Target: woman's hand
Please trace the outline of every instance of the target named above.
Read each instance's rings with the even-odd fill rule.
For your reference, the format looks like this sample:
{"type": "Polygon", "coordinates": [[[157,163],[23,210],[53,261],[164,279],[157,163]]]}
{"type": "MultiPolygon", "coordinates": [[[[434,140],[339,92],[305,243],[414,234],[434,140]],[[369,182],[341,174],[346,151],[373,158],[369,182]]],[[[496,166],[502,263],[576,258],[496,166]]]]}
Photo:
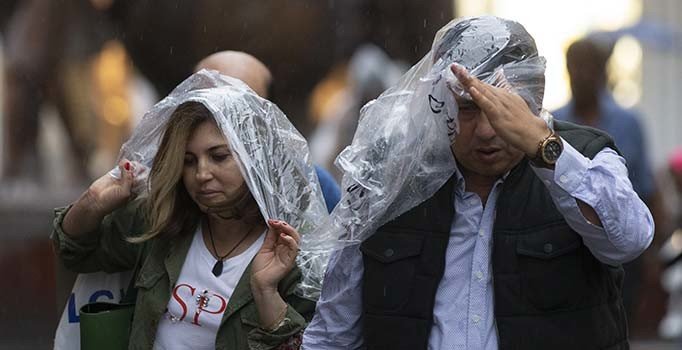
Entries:
{"type": "Polygon", "coordinates": [[[103,218],[108,214],[127,203],[133,196],[131,191],[135,178],[136,170],[131,162],[124,159],[119,163],[120,174],[120,178],[116,178],[108,173],[93,182],[86,192],[76,201],[66,215],[62,223],[62,229],[69,236],[76,237],[96,230],[103,218]]]}
{"type": "Polygon", "coordinates": [[[262,247],[255,257],[252,263],[251,278],[251,283],[252,289],[256,289],[265,293],[277,292],[277,287],[279,282],[295,265],[298,252],[300,237],[299,233],[292,227],[285,222],[274,220],[268,220],[269,228],[262,247]]]}
{"type": "Polygon", "coordinates": [[[91,184],[86,193],[93,209],[99,213],[105,215],[124,205],[134,197],[131,190],[135,179],[135,174],[136,168],[139,164],[135,165],[129,161],[124,159],[119,162],[118,166],[120,171],[120,177],[117,178],[108,173],[101,177],[91,184]]]}
{"type": "Polygon", "coordinates": [[[268,220],[269,228],[262,247],[253,260],[251,268],[251,289],[259,315],[259,321],[262,328],[268,331],[275,331],[284,320],[288,307],[277,289],[279,281],[294,267],[299,248],[300,234],[284,221],[268,220]]]}

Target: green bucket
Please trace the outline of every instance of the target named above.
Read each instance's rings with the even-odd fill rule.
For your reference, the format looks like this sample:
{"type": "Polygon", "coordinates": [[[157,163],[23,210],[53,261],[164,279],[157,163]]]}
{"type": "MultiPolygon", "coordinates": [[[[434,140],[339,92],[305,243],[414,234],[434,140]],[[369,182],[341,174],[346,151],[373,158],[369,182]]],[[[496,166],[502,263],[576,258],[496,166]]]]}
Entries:
{"type": "Polygon", "coordinates": [[[81,350],[120,350],[127,349],[135,304],[120,304],[101,302],[85,304],[80,310],[80,328],[81,350]]]}

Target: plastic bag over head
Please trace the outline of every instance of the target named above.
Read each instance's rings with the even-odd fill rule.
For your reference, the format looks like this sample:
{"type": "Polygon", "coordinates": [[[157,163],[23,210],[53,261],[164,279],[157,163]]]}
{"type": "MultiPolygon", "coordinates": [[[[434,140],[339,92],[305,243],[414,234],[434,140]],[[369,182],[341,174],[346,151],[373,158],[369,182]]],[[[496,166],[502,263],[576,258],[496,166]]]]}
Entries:
{"type": "MultiPolygon", "coordinates": [[[[310,235],[328,216],[315,170],[309,159],[309,153],[306,141],[277,106],[259,96],[241,81],[221,75],[214,71],[202,70],[188,78],[172,91],[170,95],[155,105],[143,118],[128,141],[122,146],[119,157],[131,160],[136,165],[151,168],[168,120],[177,107],[185,102],[194,101],[203,104],[212,114],[239,164],[242,175],[265,220],[271,219],[284,220],[297,229],[302,236],[301,250],[297,262],[303,273],[303,280],[298,287],[299,295],[313,299],[318,295],[327,257],[307,252],[304,242],[313,239],[310,235]]],[[[140,187],[144,192],[149,186],[147,178],[140,187]]]]}
{"type": "Polygon", "coordinates": [[[457,104],[454,96],[464,99],[470,99],[452,73],[450,67],[454,62],[463,66],[473,75],[485,82],[512,90],[525,99],[533,113],[539,114],[543,99],[545,59],[539,56],[533,39],[519,23],[490,16],[454,20],[439,30],[432,46],[432,50],[407,72],[398,83],[364,106],[360,113],[360,120],[352,144],[343,150],[336,160],[336,164],[344,173],[342,184],[343,191],[341,200],[330,216],[329,222],[319,228],[325,231],[315,237],[328,237],[318,241],[328,246],[320,249],[332,249],[365,240],[381,226],[431,197],[455,172],[455,160],[450,147],[458,132],[457,104]]]}

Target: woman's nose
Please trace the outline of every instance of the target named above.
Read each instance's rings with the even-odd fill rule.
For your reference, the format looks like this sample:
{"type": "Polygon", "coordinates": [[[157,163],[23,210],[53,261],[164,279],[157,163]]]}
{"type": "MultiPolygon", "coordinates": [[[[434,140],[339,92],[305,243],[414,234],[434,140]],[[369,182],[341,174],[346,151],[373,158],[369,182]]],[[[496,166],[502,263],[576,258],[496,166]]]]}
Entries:
{"type": "Polygon", "coordinates": [[[206,160],[202,160],[200,159],[197,163],[197,165],[196,176],[198,180],[203,181],[210,180],[212,177],[212,173],[210,167],[210,166],[206,160]]]}

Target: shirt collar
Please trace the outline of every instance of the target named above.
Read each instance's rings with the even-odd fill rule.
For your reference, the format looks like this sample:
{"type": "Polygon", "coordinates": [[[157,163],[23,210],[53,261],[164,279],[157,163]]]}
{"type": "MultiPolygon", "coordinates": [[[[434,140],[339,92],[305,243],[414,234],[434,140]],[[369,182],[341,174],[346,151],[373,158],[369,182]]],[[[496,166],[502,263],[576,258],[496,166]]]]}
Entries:
{"type": "MultiPolygon", "coordinates": [[[[455,170],[454,174],[456,182],[454,188],[455,194],[460,195],[460,196],[464,194],[466,185],[465,180],[460,170],[459,162],[455,161],[455,170]]],[[[493,185],[493,189],[494,188],[503,183],[507,178],[511,172],[511,169],[497,179],[493,185]]],[[[512,170],[517,166],[515,165],[512,170]]]]}

